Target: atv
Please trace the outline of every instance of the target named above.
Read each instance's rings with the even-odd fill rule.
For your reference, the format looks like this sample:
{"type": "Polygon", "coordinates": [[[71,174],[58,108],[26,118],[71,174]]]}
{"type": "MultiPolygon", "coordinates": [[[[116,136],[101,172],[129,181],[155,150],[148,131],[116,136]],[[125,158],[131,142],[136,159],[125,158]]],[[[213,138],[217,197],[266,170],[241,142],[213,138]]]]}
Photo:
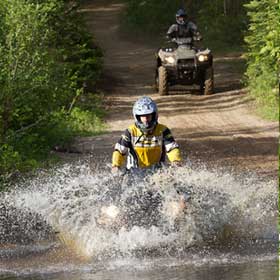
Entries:
{"type": "Polygon", "coordinates": [[[169,95],[169,86],[176,85],[198,85],[200,88],[200,94],[209,95],[213,93],[214,89],[213,60],[212,54],[209,49],[201,49],[194,47],[193,43],[197,38],[174,38],[164,47],[159,49],[156,55],[156,87],[160,95],[169,95]]]}
{"type": "Polygon", "coordinates": [[[143,175],[133,175],[129,174],[128,181],[124,184],[126,188],[109,188],[102,196],[97,207],[99,208],[99,213],[96,218],[96,222],[99,227],[117,233],[121,229],[130,230],[135,226],[147,229],[153,227],[166,228],[164,229],[174,230],[178,224],[180,219],[184,214],[185,203],[189,201],[191,197],[191,193],[189,189],[181,188],[175,188],[172,196],[166,201],[164,193],[162,190],[156,189],[146,186],[145,179],[143,181],[143,175]]]}

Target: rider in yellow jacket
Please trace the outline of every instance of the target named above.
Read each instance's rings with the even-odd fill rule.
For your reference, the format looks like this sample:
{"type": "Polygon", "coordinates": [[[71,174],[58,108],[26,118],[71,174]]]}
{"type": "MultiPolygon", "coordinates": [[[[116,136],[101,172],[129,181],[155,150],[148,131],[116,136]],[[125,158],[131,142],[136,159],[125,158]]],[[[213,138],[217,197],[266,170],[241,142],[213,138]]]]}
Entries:
{"type": "Polygon", "coordinates": [[[166,155],[171,163],[177,163],[181,162],[181,157],[179,147],[172,135],[169,129],[165,125],[158,123],[158,112],[156,103],[150,98],[145,96],[136,101],[133,107],[133,114],[135,121],[135,123],[129,126],[116,144],[115,147],[112,158],[112,165],[113,169],[117,169],[123,166],[127,157],[127,168],[147,168],[165,162],[166,155]]]}

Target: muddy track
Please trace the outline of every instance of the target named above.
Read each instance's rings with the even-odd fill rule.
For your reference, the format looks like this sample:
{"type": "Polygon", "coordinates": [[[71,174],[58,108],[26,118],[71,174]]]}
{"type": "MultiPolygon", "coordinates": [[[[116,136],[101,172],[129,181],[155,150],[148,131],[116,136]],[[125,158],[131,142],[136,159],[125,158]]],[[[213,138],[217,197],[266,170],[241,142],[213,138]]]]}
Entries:
{"type": "Polygon", "coordinates": [[[141,38],[124,36],[120,30],[119,16],[124,7],[121,1],[98,0],[86,2],[81,12],[86,15],[89,30],[103,49],[105,54],[105,72],[99,87],[105,94],[105,103],[107,114],[106,120],[108,128],[107,133],[99,137],[77,139],[75,149],[85,154],[90,153],[94,155],[103,155],[110,157],[113,145],[123,131],[132,121],[131,109],[134,102],[140,96],[149,95],[156,101],[159,107],[159,121],[169,126],[181,146],[184,156],[196,163],[205,163],[211,167],[221,166],[226,167],[232,167],[239,172],[244,169],[257,172],[260,176],[268,178],[277,178],[278,163],[277,156],[278,130],[278,123],[265,121],[254,115],[250,110],[251,101],[248,97],[240,82],[242,77],[236,65],[241,58],[237,55],[222,57],[215,56],[214,64],[215,74],[215,94],[210,96],[200,96],[189,92],[185,89],[179,88],[174,89],[169,96],[159,96],[153,88],[154,76],[154,55],[158,45],[150,40],[143,41],[141,38]]]}

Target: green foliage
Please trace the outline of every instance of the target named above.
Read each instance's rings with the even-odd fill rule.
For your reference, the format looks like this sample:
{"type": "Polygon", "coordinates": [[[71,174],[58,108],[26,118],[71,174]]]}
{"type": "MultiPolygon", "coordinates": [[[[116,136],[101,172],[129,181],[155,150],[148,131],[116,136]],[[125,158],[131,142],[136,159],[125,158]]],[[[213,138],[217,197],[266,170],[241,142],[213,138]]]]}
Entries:
{"type": "Polygon", "coordinates": [[[93,135],[98,134],[104,130],[104,125],[99,116],[95,112],[87,110],[83,110],[77,107],[73,109],[69,118],[69,123],[72,130],[77,135],[84,135],[82,136],[93,135]]]}
{"type": "Polygon", "coordinates": [[[262,112],[269,118],[278,119],[279,113],[279,77],[280,55],[280,1],[270,0],[259,1],[253,0],[246,6],[248,10],[248,15],[250,19],[249,31],[245,39],[248,46],[247,58],[248,62],[248,66],[246,74],[248,86],[253,97],[254,97],[262,112]]]}
{"type": "Polygon", "coordinates": [[[168,27],[174,20],[174,16],[180,5],[182,1],[176,0],[170,0],[166,1],[156,0],[147,1],[127,0],[127,9],[125,15],[125,24],[129,27],[135,29],[147,31],[153,34],[155,34],[160,31],[165,31],[168,27]]]}
{"type": "Polygon", "coordinates": [[[61,56],[70,69],[69,76],[74,78],[77,83],[78,88],[81,88],[84,84],[84,82],[91,83],[90,86],[94,87],[96,81],[100,77],[102,66],[102,57],[103,55],[101,49],[92,44],[92,36],[87,31],[82,15],[78,11],[79,4],[75,2],[75,6],[70,0],[70,5],[66,5],[66,12],[65,10],[65,6],[61,6],[57,15],[53,20],[56,20],[55,29],[54,44],[55,48],[59,50],[61,56]]]}
{"type": "Polygon", "coordinates": [[[86,32],[82,17],[77,11],[78,7],[76,1],[52,0],[2,0],[0,4],[0,137],[0,175],[9,172],[17,170],[25,171],[38,167],[41,161],[47,158],[50,150],[56,145],[62,145],[78,133],[95,133],[94,124],[97,131],[100,131],[99,116],[95,113],[89,113],[85,109],[77,108],[79,100],[84,94],[84,87],[87,82],[92,89],[100,75],[102,66],[102,53],[99,48],[93,45],[90,37],[86,32]]]}
{"type": "Polygon", "coordinates": [[[7,170],[11,170],[13,169],[17,170],[21,163],[21,158],[18,152],[14,150],[15,149],[11,146],[7,144],[0,146],[0,173],[2,174],[6,172],[7,170]]]}
{"type": "Polygon", "coordinates": [[[0,151],[0,175],[14,171],[26,171],[35,169],[42,166],[42,161],[50,157],[49,151],[55,147],[64,147],[71,142],[74,136],[80,136],[95,135],[100,133],[104,130],[104,125],[101,118],[104,115],[97,110],[89,110],[76,107],[69,113],[62,109],[60,112],[54,112],[47,120],[43,121],[38,125],[20,133],[10,134],[7,143],[1,146],[0,151]]]}
{"type": "Polygon", "coordinates": [[[202,33],[205,40],[211,48],[222,50],[223,48],[230,49],[228,48],[238,47],[242,46],[243,42],[243,38],[244,32],[247,27],[247,21],[246,12],[242,5],[243,3],[249,1],[240,1],[238,10],[228,8],[229,10],[225,12],[224,0],[220,0],[216,1],[204,1],[204,4],[200,8],[198,12],[197,21],[199,25],[201,33],[202,33]]]}
{"type": "Polygon", "coordinates": [[[45,14],[46,8],[24,1],[18,0],[8,1],[4,0],[6,11],[3,35],[4,39],[0,48],[0,63],[1,73],[0,77],[1,89],[1,94],[0,98],[2,115],[1,122],[1,134],[4,139],[10,128],[17,129],[23,126],[28,125],[35,119],[46,114],[64,101],[65,94],[62,94],[63,87],[59,87],[61,81],[52,78],[56,77],[60,69],[56,67],[53,57],[49,53],[47,45],[50,37],[51,31],[48,27],[47,22],[47,18],[45,14]],[[48,95],[47,91],[52,93],[48,95]]]}

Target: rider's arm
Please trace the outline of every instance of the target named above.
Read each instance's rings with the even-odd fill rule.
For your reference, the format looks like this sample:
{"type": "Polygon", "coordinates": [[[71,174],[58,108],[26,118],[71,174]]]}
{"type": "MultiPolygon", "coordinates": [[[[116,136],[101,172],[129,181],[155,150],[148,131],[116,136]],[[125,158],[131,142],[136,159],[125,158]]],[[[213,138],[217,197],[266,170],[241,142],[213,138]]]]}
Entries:
{"type": "Polygon", "coordinates": [[[188,21],[188,25],[192,33],[192,36],[197,38],[195,39],[199,41],[202,40],[202,37],[199,31],[198,30],[197,25],[190,21],[189,23],[188,21]]]}
{"type": "Polygon", "coordinates": [[[170,130],[167,128],[166,128],[163,133],[163,140],[167,156],[170,162],[181,162],[182,160],[181,154],[179,148],[179,146],[172,135],[170,130]]]}
{"type": "Polygon", "coordinates": [[[112,156],[112,167],[119,167],[123,166],[131,141],[131,135],[128,129],[127,129],[116,144],[115,147],[115,149],[112,156]]]}
{"type": "Polygon", "coordinates": [[[188,26],[192,31],[194,33],[198,32],[198,29],[196,24],[191,21],[189,21],[188,24],[188,26]]]}
{"type": "Polygon", "coordinates": [[[167,153],[168,159],[169,159],[171,163],[177,163],[182,161],[181,154],[179,148],[175,148],[173,149],[169,152],[167,153]]]}
{"type": "Polygon", "coordinates": [[[113,152],[112,159],[112,167],[121,167],[124,163],[125,159],[125,155],[121,154],[118,150],[116,150],[113,152]]]}
{"type": "Polygon", "coordinates": [[[178,30],[178,26],[175,24],[174,24],[170,26],[167,32],[167,34],[166,34],[169,39],[176,37],[177,32],[178,30]]]}

